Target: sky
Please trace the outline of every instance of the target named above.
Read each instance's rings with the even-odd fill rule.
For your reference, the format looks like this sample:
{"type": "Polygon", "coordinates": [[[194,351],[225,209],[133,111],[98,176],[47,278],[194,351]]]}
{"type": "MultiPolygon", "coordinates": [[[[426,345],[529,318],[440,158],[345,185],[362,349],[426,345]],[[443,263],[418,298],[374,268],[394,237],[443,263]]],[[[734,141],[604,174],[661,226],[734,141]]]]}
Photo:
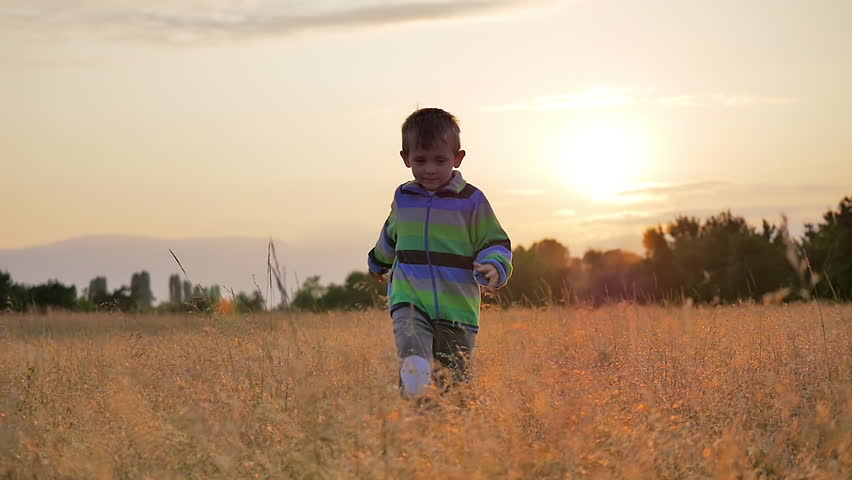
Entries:
{"type": "Polygon", "coordinates": [[[852,1],[635,1],[479,0],[459,1],[83,0],[0,0],[0,249],[19,249],[93,235],[134,235],[165,239],[233,237],[277,238],[293,246],[371,247],[387,214],[395,187],[412,177],[399,158],[401,121],[417,107],[439,106],[459,117],[466,157],[460,169],[466,179],[484,191],[516,246],[548,237],[564,242],[576,256],[589,247],[640,249],[643,229],[681,214],[703,217],[729,209],[755,223],[787,214],[797,232],[852,190],[852,1]]]}

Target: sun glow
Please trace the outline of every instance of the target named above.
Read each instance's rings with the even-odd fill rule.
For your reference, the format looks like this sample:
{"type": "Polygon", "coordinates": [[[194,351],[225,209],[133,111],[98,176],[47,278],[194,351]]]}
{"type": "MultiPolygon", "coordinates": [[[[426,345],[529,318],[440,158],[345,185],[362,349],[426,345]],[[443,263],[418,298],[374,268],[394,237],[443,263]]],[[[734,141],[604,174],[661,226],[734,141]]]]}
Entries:
{"type": "Polygon", "coordinates": [[[647,135],[645,131],[634,123],[624,120],[602,119],[575,124],[565,129],[559,141],[556,169],[569,187],[596,201],[609,202],[628,202],[617,193],[631,189],[648,176],[649,157],[647,135]]]}

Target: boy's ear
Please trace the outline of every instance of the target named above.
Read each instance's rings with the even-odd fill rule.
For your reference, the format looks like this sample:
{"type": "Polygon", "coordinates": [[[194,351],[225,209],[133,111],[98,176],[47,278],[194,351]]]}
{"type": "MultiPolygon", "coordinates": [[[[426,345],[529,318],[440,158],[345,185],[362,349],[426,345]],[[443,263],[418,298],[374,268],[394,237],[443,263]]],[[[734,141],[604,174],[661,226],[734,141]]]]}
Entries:
{"type": "Polygon", "coordinates": [[[456,168],[460,167],[461,164],[466,154],[465,150],[459,150],[454,160],[454,167],[456,168]]]}
{"type": "Polygon", "coordinates": [[[407,168],[411,168],[410,163],[408,157],[408,153],[404,151],[399,151],[400,155],[403,160],[404,163],[407,168]]]}

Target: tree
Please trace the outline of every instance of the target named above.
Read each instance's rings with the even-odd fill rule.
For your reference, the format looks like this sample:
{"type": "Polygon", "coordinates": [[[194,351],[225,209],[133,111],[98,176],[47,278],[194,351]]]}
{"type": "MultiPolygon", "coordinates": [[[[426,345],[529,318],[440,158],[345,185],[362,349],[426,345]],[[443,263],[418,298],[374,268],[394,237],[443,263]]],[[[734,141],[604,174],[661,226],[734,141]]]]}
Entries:
{"type": "Polygon", "coordinates": [[[700,229],[700,222],[697,218],[678,215],[667,227],[667,233],[672,236],[676,244],[677,243],[698,237],[700,229]]]}
{"type": "Polygon", "coordinates": [[[542,260],[549,270],[556,271],[562,270],[566,267],[570,257],[568,248],[556,240],[551,238],[547,238],[533,244],[529,249],[538,257],[542,260]]]}
{"type": "Polygon", "coordinates": [[[23,309],[23,300],[22,300],[24,289],[20,286],[13,282],[11,275],[7,272],[0,270],[0,312],[7,310],[19,310],[23,309]]]}
{"type": "Polygon", "coordinates": [[[207,296],[209,301],[214,305],[215,305],[222,299],[221,288],[219,285],[214,284],[207,288],[207,296]]]}
{"type": "Polygon", "coordinates": [[[634,253],[617,249],[605,251],[589,250],[584,254],[583,261],[586,266],[587,281],[584,296],[594,301],[595,305],[612,301],[633,300],[638,296],[635,282],[632,273],[642,260],[640,256],[634,253]]]}
{"type": "Polygon", "coordinates": [[[136,309],[140,311],[149,310],[153,303],[154,299],[151,288],[150,276],[147,271],[135,273],[131,276],[130,295],[135,305],[136,309]]]}
{"type": "Polygon", "coordinates": [[[351,306],[357,309],[361,309],[378,306],[382,303],[382,298],[387,294],[387,286],[374,281],[367,272],[363,272],[353,271],[346,277],[344,285],[348,293],[347,299],[351,306]]]}
{"type": "Polygon", "coordinates": [[[179,275],[173,273],[169,278],[169,303],[173,305],[177,305],[181,304],[183,300],[182,295],[183,291],[181,281],[179,275]]]}
{"type": "Polygon", "coordinates": [[[91,302],[95,305],[99,305],[110,301],[110,295],[108,292],[106,277],[99,276],[94,278],[90,281],[86,296],[87,300],[91,302]]]}
{"type": "MultiPolygon", "coordinates": [[[[643,300],[648,299],[656,301],[672,297],[674,284],[674,272],[672,247],[668,241],[662,227],[660,225],[647,229],[643,234],[643,245],[646,251],[646,259],[643,266],[637,268],[633,282],[641,296],[643,300]]],[[[699,228],[693,228],[686,220],[682,220],[680,225],[674,228],[682,238],[691,238],[692,232],[697,232],[699,228]]]]}
{"type": "Polygon", "coordinates": [[[183,302],[189,303],[192,299],[193,295],[192,288],[192,284],[188,281],[184,280],[182,285],[183,287],[183,293],[182,298],[183,302]]]}
{"type": "Polygon", "coordinates": [[[795,283],[793,272],[785,260],[783,245],[778,238],[777,228],[765,221],[760,232],[749,225],[743,217],[735,216],[728,210],[707,218],[703,224],[681,217],[669,226],[668,230],[675,238],[672,250],[673,291],[679,289],[686,295],[698,301],[719,301],[730,302],[749,298],[757,300],[765,294],[795,283]]]}
{"type": "Polygon", "coordinates": [[[70,310],[75,308],[77,300],[76,287],[63,285],[57,280],[49,280],[46,284],[42,284],[31,287],[27,291],[26,298],[26,303],[34,306],[38,308],[55,307],[70,310]]]}
{"type": "Polygon", "coordinates": [[[0,270],[0,305],[4,310],[6,306],[10,301],[12,297],[14,284],[11,279],[11,275],[7,272],[0,270]]]}
{"type": "Polygon", "coordinates": [[[525,304],[539,306],[551,303],[563,303],[568,301],[572,284],[569,249],[553,238],[548,238],[532,244],[528,250],[521,245],[513,250],[513,261],[514,273],[510,279],[505,293],[499,295],[506,298],[508,302],[520,302],[525,304]]]}
{"type": "Polygon", "coordinates": [[[317,311],[338,310],[347,310],[351,308],[348,292],[345,286],[332,284],[325,288],[325,292],[321,297],[316,300],[313,310],[317,311]]]}
{"type": "Polygon", "coordinates": [[[295,294],[292,304],[295,308],[303,310],[316,311],[320,310],[320,299],[326,294],[326,288],[321,286],[319,276],[311,276],[306,279],[295,294]]]}
{"type": "Polygon", "coordinates": [[[671,250],[665,237],[662,227],[658,225],[657,227],[652,227],[645,230],[642,241],[644,247],[646,251],[646,257],[653,259],[659,259],[671,256],[671,250]]]}
{"type": "Polygon", "coordinates": [[[190,304],[200,311],[207,311],[214,307],[218,303],[221,298],[221,288],[217,285],[209,286],[205,288],[200,285],[195,285],[192,289],[192,293],[189,300],[184,299],[184,303],[190,304]]]}
{"type": "Polygon", "coordinates": [[[250,296],[242,292],[236,295],[235,304],[236,302],[237,311],[241,313],[253,313],[264,309],[265,302],[260,292],[256,291],[250,296]]]}
{"type": "Polygon", "coordinates": [[[807,224],[803,243],[803,247],[812,268],[820,277],[815,289],[818,296],[847,300],[852,299],[852,196],[847,196],[840,201],[836,211],[832,209],[823,214],[823,221],[816,225],[807,224]]]}
{"type": "Polygon", "coordinates": [[[128,287],[123,285],[117,289],[114,290],[108,303],[108,306],[112,309],[124,312],[127,312],[137,308],[135,301],[132,296],[128,287]]]}

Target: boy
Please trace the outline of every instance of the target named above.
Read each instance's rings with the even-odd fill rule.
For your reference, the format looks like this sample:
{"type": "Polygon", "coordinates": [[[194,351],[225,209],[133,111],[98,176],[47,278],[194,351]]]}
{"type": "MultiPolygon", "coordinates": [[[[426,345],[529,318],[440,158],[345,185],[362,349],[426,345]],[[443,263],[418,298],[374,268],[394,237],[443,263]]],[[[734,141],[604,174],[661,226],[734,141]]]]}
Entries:
{"type": "Polygon", "coordinates": [[[438,108],[424,108],[411,113],[402,126],[402,159],[415,178],[397,188],[390,212],[375,246],[368,254],[368,264],[371,275],[383,283],[385,273],[392,272],[388,294],[396,346],[401,363],[400,386],[404,397],[415,398],[424,393],[431,380],[433,358],[451,370],[454,381],[464,382],[470,379],[471,356],[479,326],[480,286],[493,290],[505,285],[512,272],[510,239],[500,225],[483,193],[465,181],[458,169],[466,153],[460,148],[459,127],[453,115],[438,108]]]}

